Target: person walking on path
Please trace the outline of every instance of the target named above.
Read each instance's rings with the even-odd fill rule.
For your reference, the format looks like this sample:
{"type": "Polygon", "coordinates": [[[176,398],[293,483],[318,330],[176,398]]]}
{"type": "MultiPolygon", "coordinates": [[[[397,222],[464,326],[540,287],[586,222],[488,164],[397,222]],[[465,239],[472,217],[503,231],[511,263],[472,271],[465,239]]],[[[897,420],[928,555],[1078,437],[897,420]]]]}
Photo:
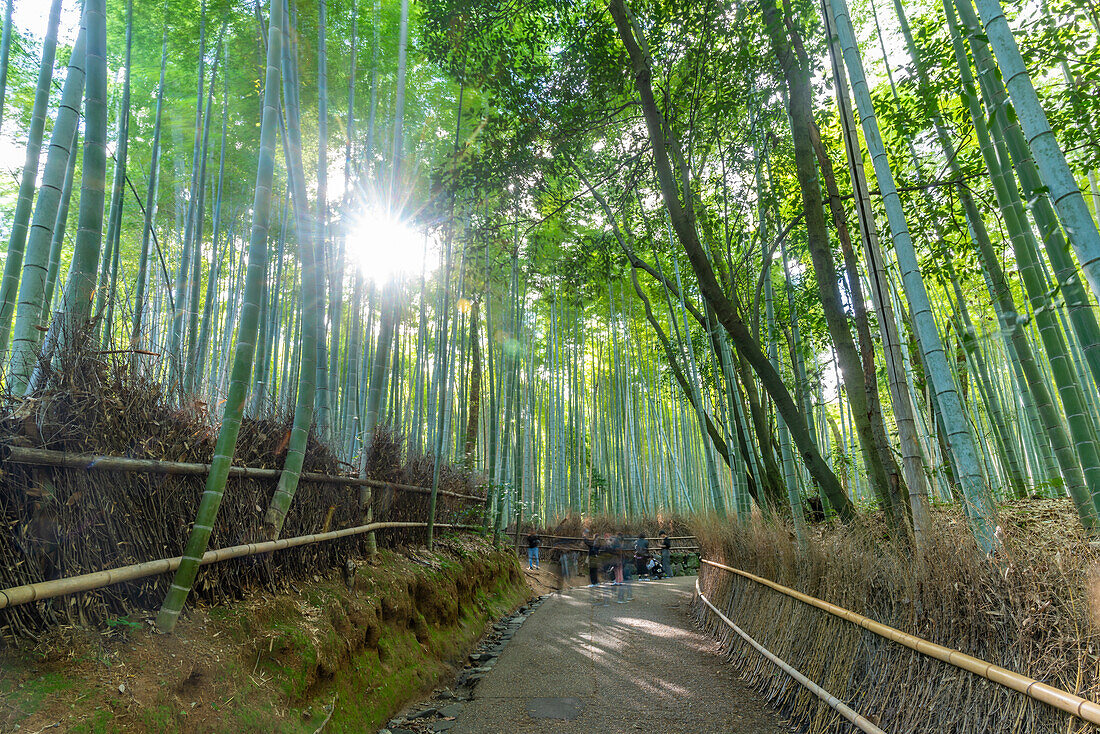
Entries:
{"type": "Polygon", "coordinates": [[[661,562],[666,576],[671,574],[670,556],[671,546],[671,540],[667,532],[662,530],[660,534],[661,562]]]}
{"type": "Polygon", "coordinates": [[[587,549],[590,586],[596,586],[599,582],[598,576],[599,570],[599,556],[601,549],[596,539],[592,536],[590,531],[586,529],[584,532],[584,543],[587,549]]]}
{"type": "Polygon", "coordinates": [[[623,555],[624,537],[622,533],[618,533],[612,540],[611,547],[613,554],[614,584],[623,584],[623,555]]]}
{"type": "Polygon", "coordinates": [[[648,572],[646,565],[649,555],[649,542],[646,531],[643,531],[635,541],[634,547],[635,553],[634,552],[635,567],[639,578],[645,576],[648,572]]]}
{"type": "Polygon", "coordinates": [[[633,593],[632,580],[635,570],[632,565],[625,562],[628,551],[624,540],[622,544],[621,557],[619,568],[621,576],[621,582],[618,588],[617,603],[623,603],[634,601],[633,593]]]}
{"type": "Polygon", "coordinates": [[[540,538],[533,528],[526,537],[528,548],[528,569],[539,569],[539,552],[540,538]]]}

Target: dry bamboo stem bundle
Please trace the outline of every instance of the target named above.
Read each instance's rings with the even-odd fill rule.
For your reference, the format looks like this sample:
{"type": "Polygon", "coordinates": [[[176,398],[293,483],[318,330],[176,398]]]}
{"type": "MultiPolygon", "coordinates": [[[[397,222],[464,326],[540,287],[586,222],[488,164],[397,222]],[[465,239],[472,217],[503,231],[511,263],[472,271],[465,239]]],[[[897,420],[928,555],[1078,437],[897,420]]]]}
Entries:
{"type": "Polygon", "coordinates": [[[1094,724],[1100,724],[1100,705],[1088,700],[1023,675],[950,648],[945,647],[886,625],[854,612],[748,572],[706,559],[701,559],[704,564],[727,571],[760,584],[861,627],[873,633],[930,657],[952,665],[1021,693],[1029,697],[1094,724]]]}
{"type": "Polygon", "coordinates": [[[870,734],[886,734],[883,730],[851,708],[845,703],[811,680],[757,642],[715,607],[701,592],[697,578],[696,581],[696,593],[699,599],[723,621],[750,645],[815,695],[859,729],[870,734]]]}
{"type": "MultiPolygon", "coordinates": [[[[0,448],[0,461],[33,465],[75,469],[181,475],[207,475],[210,470],[210,464],[179,462],[88,454],[72,454],[65,452],[7,445],[0,448]]],[[[398,491],[426,494],[430,494],[430,488],[388,482],[380,480],[307,472],[302,472],[300,481],[380,488],[392,488],[398,491]]],[[[229,476],[256,479],[279,479],[281,469],[272,469],[232,466],[229,470],[229,476]]],[[[439,494],[477,502],[484,502],[486,498],[440,489],[439,494]]]]}
{"type": "MultiPolygon", "coordinates": [[[[68,594],[78,593],[173,571],[179,567],[181,556],[145,562],[128,566],[15,587],[0,590],[0,609],[16,606],[68,594]]],[[[385,529],[427,527],[426,522],[379,522],[339,530],[262,542],[245,544],[208,551],[203,555],[200,565],[207,565],[233,559],[306,545],[385,529]]],[[[480,526],[439,524],[435,527],[465,530],[481,530],[480,526]]]]}

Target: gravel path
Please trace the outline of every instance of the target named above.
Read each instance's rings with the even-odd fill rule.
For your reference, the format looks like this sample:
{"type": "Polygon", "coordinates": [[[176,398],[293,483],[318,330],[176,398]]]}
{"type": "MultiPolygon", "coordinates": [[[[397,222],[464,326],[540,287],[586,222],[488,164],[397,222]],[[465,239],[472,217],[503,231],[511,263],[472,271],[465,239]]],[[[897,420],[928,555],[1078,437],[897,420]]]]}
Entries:
{"type": "Polygon", "coordinates": [[[758,695],[739,680],[735,670],[716,656],[717,645],[697,631],[688,616],[688,605],[694,590],[694,576],[634,584],[634,602],[617,604],[610,587],[578,588],[549,599],[520,627],[489,674],[483,679],[449,731],[453,734],[501,734],[653,732],[707,734],[722,732],[777,734],[789,731],[758,695]]]}

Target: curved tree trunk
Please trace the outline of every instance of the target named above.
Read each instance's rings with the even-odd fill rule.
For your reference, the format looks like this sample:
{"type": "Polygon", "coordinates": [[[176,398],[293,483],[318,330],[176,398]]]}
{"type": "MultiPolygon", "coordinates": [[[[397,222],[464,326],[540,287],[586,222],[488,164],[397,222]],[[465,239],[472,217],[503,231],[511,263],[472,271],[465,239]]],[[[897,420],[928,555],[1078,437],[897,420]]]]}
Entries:
{"type": "Polygon", "coordinates": [[[685,195],[682,203],[665,140],[664,122],[653,95],[651,83],[652,71],[647,57],[640,46],[623,0],[610,0],[610,10],[619,34],[630,56],[650,140],[663,199],[678,239],[688,255],[702,292],[737,348],[753,367],[786,422],[808,469],[844,521],[854,518],[854,507],[841,488],[839,482],[810,438],[805,420],[780,378],[738,314],[737,302],[724,293],[697,235],[694,224],[694,205],[690,195],[685,195]]]}

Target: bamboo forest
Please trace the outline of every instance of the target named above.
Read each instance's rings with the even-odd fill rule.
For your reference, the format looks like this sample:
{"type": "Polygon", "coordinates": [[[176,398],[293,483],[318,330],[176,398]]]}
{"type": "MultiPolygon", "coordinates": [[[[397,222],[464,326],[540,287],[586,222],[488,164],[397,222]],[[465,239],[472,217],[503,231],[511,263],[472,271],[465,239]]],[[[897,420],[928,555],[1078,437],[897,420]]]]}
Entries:
{"type": "Polygon", "coordinates": [[[1100,6],[1083,0],[0,0],[0,731],[515,732],[1087,732],[1100,720],[1100,6]]]}

